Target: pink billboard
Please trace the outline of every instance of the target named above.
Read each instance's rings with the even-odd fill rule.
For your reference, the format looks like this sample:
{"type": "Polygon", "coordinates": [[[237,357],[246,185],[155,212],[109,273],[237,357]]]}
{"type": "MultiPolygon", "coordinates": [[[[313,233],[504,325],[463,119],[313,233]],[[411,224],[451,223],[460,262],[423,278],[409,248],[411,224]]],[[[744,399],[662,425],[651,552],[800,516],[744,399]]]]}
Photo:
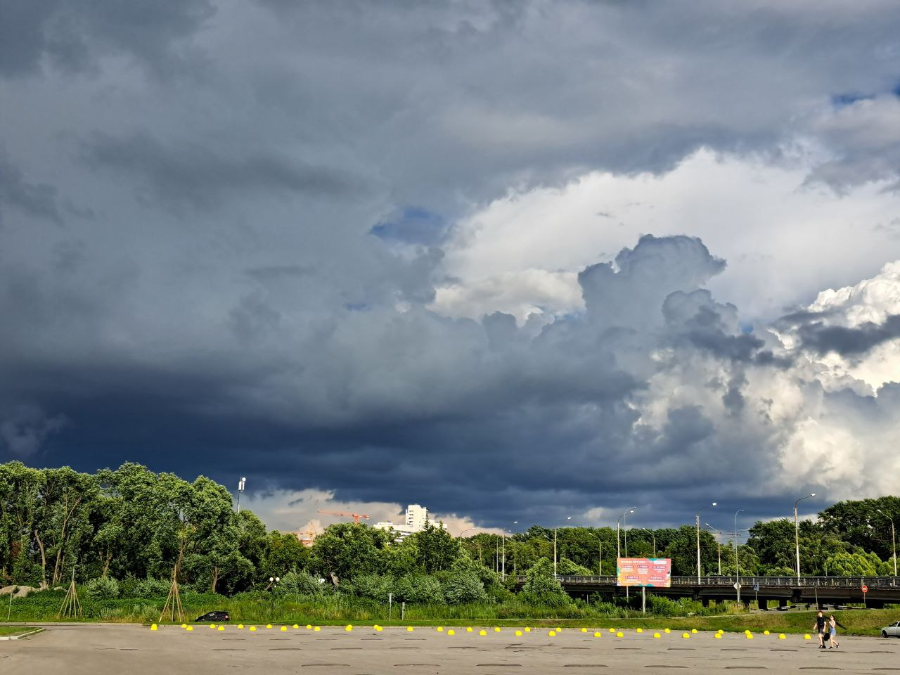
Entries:
{"type": "Polygon", "coordinates": [[[671,559],[657,558],[617,558],[617,586],[671,587],[671,559]]]}

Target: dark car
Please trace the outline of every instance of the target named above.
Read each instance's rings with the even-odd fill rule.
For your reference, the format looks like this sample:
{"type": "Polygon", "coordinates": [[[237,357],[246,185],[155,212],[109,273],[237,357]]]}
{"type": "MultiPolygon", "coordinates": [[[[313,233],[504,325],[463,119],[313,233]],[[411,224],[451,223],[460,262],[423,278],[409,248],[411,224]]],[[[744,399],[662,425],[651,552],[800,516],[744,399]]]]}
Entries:
{"type": "Polygon", "coordinates": [[[231,619],[227,611],[211,611],[197,618],[194,622],[221,622],[228,621],[231,619]]]}

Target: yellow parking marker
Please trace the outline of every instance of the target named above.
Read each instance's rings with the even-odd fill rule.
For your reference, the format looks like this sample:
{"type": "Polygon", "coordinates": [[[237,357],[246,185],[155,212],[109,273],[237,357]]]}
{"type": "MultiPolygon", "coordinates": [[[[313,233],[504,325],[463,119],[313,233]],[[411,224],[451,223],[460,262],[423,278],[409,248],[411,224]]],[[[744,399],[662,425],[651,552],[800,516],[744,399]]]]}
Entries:
{"type": "Polygon", "coordinates": [[[257,627],[256,626],[252,626],[249,628],[250,632],[255,632],[257,631],[257,627]]]}
{"type": "Polygon", "coordinates": [[[292,628],[297,629],[299,629],[299,625],[297,624],[293,624],[292,628]]]}
{"type": "Polygon", "coordinates": [[[210,627],[210,629],[214,629],[216,628],[216,624],[211,624],[210,627]]]}
{"type": "Polygon", "coordinates": [[[653,634],[653,638],[661,638],[661,637],[660,633],[656,632],[653,634]]]}
{"type": "Polygon", "coordinates": [[[487,632],[483,629],[479,631],[479,636],[486,636],[487,634],[487,632]]]}
{"type": "Polygon", "coordinates": [[[586,633],[587,632],[587,628],[585,627],[583,627],[580,629],[582,633],[586,633]]]}
{"type": "Polygon", "coordinates": [[[767,636],[770,635],[770,631],[768,630],[764,630],[763,634],[767,636]]]}
{"type": "Polygon", "coordinates": [[[602,633],[600,631],[596,631],[592,634],[594,638],[598,638],[602,637],[602,633]]]}
{"type": "Polygon", "coordinates": [[[316,626],[313,628],[314,632],[320,632],[321,630],[322,629],[318,626],[316,626]]]}
{"type": "Polygon", "coordinates": [[[382,626],[378,625],[375,627],[376,632],[382,632],[383,628],[382,626]]]}
{"type": "Polygon", "coordinates": [[[158,629],[158,628],[157,624],[152,624],[150,628],[151,631],[157,631],[158,629]]]}
{"type": "Polygon", "coordinates": [[[723,636],[719,633],[715,633],[714,636],[715,639],[721,639],[722,637],[723,636]]]}
{"type": "Polygon", "coordinates": [[[243,629],[244,627],[244,625],[243,624],[239,624],[238,627],[238,629],[243,629]]]}
{"type": "Polygon", "coordinates": [[[447,635],[450,636],[451,636],[455,635],[455,631],[452,629],[451,629],[447,631],[447,635]]]}
{"type": "Polygon", "coordinates": [[[436,628],[437,632],[443,632],[444,630],[445,629],[441,626],[439,626],[436,628]]]}
{"type": "Polygon", "coordinates": [[[696,634],[698,632],[697,629],[693,628],[692,627],[691,632],[692,634],[696,634]]]}
{"type": "Polygon", "coordinates": [[[353,626],[348,624],[345,628],[345,631],[350,632],[353,630],[353,626]]]}
{"type": "Polygon", "coordinates": [[[524,630],[524,632],[529,633],[531,632],[531,628],[529,627],[525,627],[524,630]]]}
{"type": "Polygon", "coordinates": [[[313,628],[311,624],[307,624],[306,627],[307,630],[312,630],[312,628],[313,628]]]}
{"type": "Polygon", "coordinates": [[[221,625],[216,629],[219,631],[224,631],[225,629],[226,628],[222,625],[221,625]]]}
{"type": "Polygon", "coordinates": [[[412,626],[408,626],[406,630],[408,631],[406,632],[413,632],[414,630],[412,626]]]}
{"type": "Polygon", "coordinates": [[[664,633],[669,634],[671,632],[669,628],[665,628],[664,631],[664,633]]]}
{"type": "Polygon", "coordinates": [[[636,630],[636,632],[640,634],[643,633],[643,629],[639,627],[636,630]]]}
{"type": "Polygon", "coordinates": [[[271,629],[272,628],[272,624],[267,624],[266,627],[267,629],[271,629]]]}
{"type": "Polygon", "coordinates": [[[191,625],[187,626],[185,630],[191,632],[189,631],[193,631],[193,626],[189,626],[191,625]]]}
{"type": "Polygon", "coordinates": [[[184,628],[182,629],[187,628],[187,624],[183,623],[182,625],[181,623],[181,627],[184,628]]]}
{"type": "Polygon", "coordinates": [[[467,627],[466,630],[466,632],[470,633],[474,631],[473,630],[472,627],[467,627]]]}
{"type": "Polygon", "coordinates": [[[522,631],[518,630],[514,632],[516,637],[520,637],[523,635],[522,631]]]}
{"type": "Polygon", "coordinates": [[[624,633],[620,631],[616,633],[616,637],[620,638],[624,637],[624,633]]]}
{"type": "Polygon", "coordinates": [[[782,633],[778,635],[778,639],[782,640],[786,639],[786,638],[785,634],[782,633]]]}
{"type": "Polygon", "coordinates": [[[548,636],[550,637],[554,637],[556,636],[556,632],[552,630],[548,632],[548,636]]]}
{"type": "Polygon", "coordinates": [[[280,629],[281,632],[285,632],[288,630],[287,626],[282,625],[280,629]]]}
{"type": "Polygon", "coordinates": [[[686,632],[682,635],[683,640],[684,639],[688,639],[690,638],[690,634],[686,632]]]}
{"type": "Polygon", "coordinates": [[[610,627],[609,632],[614,634],[617,631],[613,628],[611,628],[610,627]]]}

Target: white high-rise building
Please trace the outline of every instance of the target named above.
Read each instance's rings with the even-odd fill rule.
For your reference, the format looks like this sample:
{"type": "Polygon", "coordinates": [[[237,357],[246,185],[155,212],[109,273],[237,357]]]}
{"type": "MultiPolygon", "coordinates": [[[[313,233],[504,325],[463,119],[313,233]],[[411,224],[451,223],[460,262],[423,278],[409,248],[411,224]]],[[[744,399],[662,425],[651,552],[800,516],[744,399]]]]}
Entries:
{"type": "Polygon", "coordinates": [[[414,531],[419,531],[424,529],[427,521],[428,521],[428,512],[426,508],[416,504],[411,504],[407,506],[405,526],[414,531]]]}

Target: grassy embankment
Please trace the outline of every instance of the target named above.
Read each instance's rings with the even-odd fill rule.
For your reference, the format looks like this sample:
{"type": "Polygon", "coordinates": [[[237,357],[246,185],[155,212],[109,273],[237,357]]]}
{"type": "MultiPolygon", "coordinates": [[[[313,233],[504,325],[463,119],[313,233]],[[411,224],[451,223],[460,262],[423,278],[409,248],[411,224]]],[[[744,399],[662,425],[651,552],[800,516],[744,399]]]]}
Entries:
{"type": "MultiPolygon", "coordinates": [[[[731,604],[703,615],[677,616],[670,611],[668,615],[642,616],[639,610],[605,604],[591,605],[580,603],[560,608],[540,607],[514,601],[499,603],[477,603],[462,605],[408,605],[402,623],[408,625],[562,626],[600,628],[658,628],[739,631],[802,633],[810,631],[815,612],[736,612],[731,604]]],[[[387,605],[355,598],[328,596],[315,600],[257,597],[226,597],[214,595],[186,594],[182,598],[187,620],[191,620],[208,611],[227,610],[233,623],[259,624],[272,623],[335,625],[350,623],[363,625],[377,623],[388,625],[400,623],[400,608],[395,604],[389,620],[387,605]]],[[[82,593],[83,621],[150,623],[159,619],[166,598],[92,600],[82,593]]],[[[18,622],[55,622],[65,593],[48,591],[12,600],[10,620],[18,622]]],[[[881,627],[900,618],[900,608],[881,610],[849,610],[836,612],[837,619],[847,627],[845,634],[878,635],[881,627]]]]}
{"type": "Polygon", "coordinates": [[[35,627],[27,626],[4,626],[0,625],[0,637],[5,637],[14,636],[39,630],[35,627]]]}

